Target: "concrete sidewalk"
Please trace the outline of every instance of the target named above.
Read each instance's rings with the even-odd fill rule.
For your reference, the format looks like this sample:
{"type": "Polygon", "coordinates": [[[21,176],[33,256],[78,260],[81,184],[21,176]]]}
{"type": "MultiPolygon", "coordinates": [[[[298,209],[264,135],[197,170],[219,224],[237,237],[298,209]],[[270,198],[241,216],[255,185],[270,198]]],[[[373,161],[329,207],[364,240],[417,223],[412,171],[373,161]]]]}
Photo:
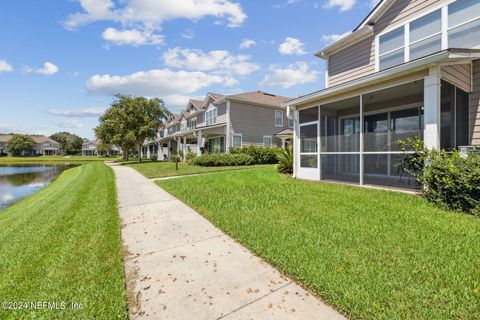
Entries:
{"type": "Polygon", "coordinates": [[[125,271],[127,282],[129,313],[131,319],[276,319],[345,319],[340,314],[307,292],[222,232],[195,211],[162,189],[130,167],[113,164],[109,164],[115,171],[122,228],[121,232],[124,248],[125,271]]]}

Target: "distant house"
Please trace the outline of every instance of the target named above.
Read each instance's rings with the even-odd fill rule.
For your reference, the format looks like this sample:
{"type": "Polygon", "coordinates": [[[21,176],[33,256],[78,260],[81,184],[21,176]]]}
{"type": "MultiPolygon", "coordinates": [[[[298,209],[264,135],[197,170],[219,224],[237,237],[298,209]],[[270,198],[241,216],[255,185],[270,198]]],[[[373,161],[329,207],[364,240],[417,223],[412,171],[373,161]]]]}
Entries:
{"type": "Polygon", "coordinates": [[[192,152],[197,154],[204,153],[227,153],[230,147],[239,147],[247,145],[253,145],[269,147],[276,146],[286,146],[292,142],[293,132],[293,119],[287,118],[286,109],[282,104],[291,98],[258,91],[228,95],[208,93],[203,100],[190,100],[185,108],[180,114],[174,115],[164,124],[165,129],[159,133],[158,140],[146,142],[142,151],[143,155],[148,157],[158,152],[158,160],[171,159],[173,154],[192,152]]]}
{"type": "MultiPolygon", "coordinates": [[[[21,155],[27,156],[48,155],[57,155],[61,153],[60,144],[54,140],[47,137],[43,135],[29,135],[34,140],[35,144],[34,149],[33,149],[21,155]]],[[[14,135],[0,135],[0,155],[4,155],[8,154],[7,147],[8,143],[14,135]]]]}
{"type": "Polygon", "coordinates": [[[88,141],[82,145],[82,156],[117,156],[121,155],[121,149],[116,146],[112,146],[110,150],[106,151],[100,150],[97,149],[100,144],[101,144],[101,140],[97,139],[97,140],[88,141]]]}

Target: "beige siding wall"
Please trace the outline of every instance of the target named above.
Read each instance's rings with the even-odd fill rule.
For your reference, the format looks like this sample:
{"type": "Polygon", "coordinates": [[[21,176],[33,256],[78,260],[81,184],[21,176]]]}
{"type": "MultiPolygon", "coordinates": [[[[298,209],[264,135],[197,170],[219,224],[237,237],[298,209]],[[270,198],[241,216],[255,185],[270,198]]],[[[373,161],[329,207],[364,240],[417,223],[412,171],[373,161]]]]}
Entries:
{"type": "Polygon", "coordinates": [[[443,66],[441,71],[441,75],[443,79],[458,87],[467,92],[471,92],[471,75],[472,73],[471,68],[471,64],[460,64],[462,65],[457,65],[443,66]]]}
{"type": "Polygon", "coordinates": [[[470,104],[469,125],[471,144],[476,145],[480,145],[480,60],[473,61],[473,91],[470,95],[470,104]]]}
{"type": "MultiPolygon", "coordinates": [[[[230,117],[232,134],[242,134],[243,142],[244,145],[254,144],[259,145],[263,145],[263,135],[273,136],[276,133],[286,128],[288,124],[285,110],[283,110],[284,122],[283,120],[284,127],[275,127],[275,109],[271,108],[252,105],[235,102],[232,101],[230,108],[230,117]]],[[[273,143],[279,146],[281,144],[280,140],[274,138],[273,143]]]]}
{"type": "Polygon", "coordinates": [[[434,7],[440,6],[448,1],[446,0],[398,0],[375,22],[374,35],[358,42],[340,51],[336,52],[329,57],[328,65],[329,77],[329,86],[333,86],[359,78],[375,72],[375,37],[387,28],[394,28],[401,25],[415,17],[422,15],[434,7]]]}

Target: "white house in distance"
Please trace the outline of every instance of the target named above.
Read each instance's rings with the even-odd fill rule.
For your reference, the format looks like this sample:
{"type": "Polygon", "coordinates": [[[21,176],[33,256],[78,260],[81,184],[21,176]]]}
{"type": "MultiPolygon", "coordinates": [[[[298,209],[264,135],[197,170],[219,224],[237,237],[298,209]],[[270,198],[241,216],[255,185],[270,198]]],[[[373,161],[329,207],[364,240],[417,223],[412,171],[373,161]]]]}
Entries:
{"type": "Polygon", "coordinates": [[[415,182],[397,163],[403,156],[397,142],[408,137],[420,137],[426,147],[452,149],[467,145],[480,145],[480,0],[437,1],[383,0],[374,9],[350,34],[317,52],[316,55],[326,61],[326,88],[286,102],[282,104],[294,113],[295,127],[294,173],[296,177],[304,179],[339,181],[361,185],[374,185],[404,188],[415,188],[415,182]]]}
{"type": "MultiPolygon", "coordinates": [[[[51,155],[57,155],[61,153],[60,144],[52,139],[43,135],[30,135],[30,136],[36,144],[33,149],[23,154],[25,156],[51,155]]],[[[7,149],[7,145],[10,140],[13,136],[9,134],[0,134],[0,155],[4,155],[8,154],[7,149]]]]}
{"type": "Polygon", "coordinates": [[[172,159],[172,155],[177,154],[181,151],[185,154],[190,151],[197,154],[206,153],[227,153],[230,147],[240,147],[246,145],[255,145],[268,147],[277,146],[284,146],[291,144],[293,135],[293,119],[287,119],[286,108],[281,104],[291,98],[258,91],[242,93],[227,95],[208,93],[203,100],[197,100],[191,99],[184,110],[180,114],[172,116],[165,124],[165,129],[160,134],[158,140],[145,143],[142,153],[144,157],[149,157],[153,154],[157,154],[159,160],[172,159]]]}
{"type": "Polygon", "coordinates": [[[82,147],[82,156],[118,156],[122,154],[121,150],[117,146],[113,146],[112,145],[111,150],[104,152],[106,151],[101,151],[97,150],[98,145],[102,144],[100,139],[96,139],[96,140],[89,141],[83,144],[82,147]]]}

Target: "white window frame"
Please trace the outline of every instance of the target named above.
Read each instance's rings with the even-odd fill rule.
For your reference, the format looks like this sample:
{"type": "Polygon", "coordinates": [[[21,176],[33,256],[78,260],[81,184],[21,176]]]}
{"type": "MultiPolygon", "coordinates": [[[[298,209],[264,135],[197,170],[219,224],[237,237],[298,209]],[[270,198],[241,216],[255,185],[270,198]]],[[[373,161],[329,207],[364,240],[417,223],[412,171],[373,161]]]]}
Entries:
{"type": "Polygon", "coordinates": [[[287,122],[288,128],[293,128],[294,126],[294,121],[293,114],[291,117],[287,117],[287,122]]]}
{"type": "Polygon", "coordinates": [[[270,135],[264,135],[263,138],[263,147],[272,147],[273,145],[273,137],[270,135]],[[267,146],[265,143],[265,138],[269,138],[270,140],[270,146],[267,146]]]}
{"type": "Polygon", "coordinates": [[[283,119],[284,115],[283,110],[275,110],[275,116],[274,120],[275,124],[275,127],[283,127],[283,119]],[[281,123],[279,124],[277,124],[277,115],[279,112],[281,116],[280,120],[281,118],[281,123]]]}
{"type": "Polygon", "coordinates": [[[243,134],[239,133],[237,133],[232,135],[232,147],[242,147],[243,145],[243,134]],[[240,137],[240,146],[235,146],[234,140],[235,142],[235,137],[240,137]]]}
{"type": "MultiPolygon", "coordinates": [[[[379,53],[380,37],[403,26],[405,38],[403,47],[405,56],[403,64],[410,61],[410,45],[440,34],[441,36],[441,50],[445,50],[449,48],[448,39],[448,32],[453,29],[480,19],[480,15],[477,17],[464,22],[452,27],[448,27],[448,6],[458,0],[452,0],[433,7],[419,15],[413,17],[400,25],[394,25],[391,27],[387,28],[375,37],[375,70],[376,72],[380,71],[379,61],[381,56],[392,52],[392,50],[381,55],[379,53]],[[427,15],[436,11],[441,9],[441,31],[418,40],[412,43],[410,43],[409,39],[410,23],[427,15]]],[[[395,49],[396,50],[400,49],[400,47],[395,49]]]]}
{"type": "Polygon", "coordinates": [[[214,107],[205,112],[205,122],[207,126],[209,125],[213,125],[217,123],[217,109],[218,108],[214,107]]]}

